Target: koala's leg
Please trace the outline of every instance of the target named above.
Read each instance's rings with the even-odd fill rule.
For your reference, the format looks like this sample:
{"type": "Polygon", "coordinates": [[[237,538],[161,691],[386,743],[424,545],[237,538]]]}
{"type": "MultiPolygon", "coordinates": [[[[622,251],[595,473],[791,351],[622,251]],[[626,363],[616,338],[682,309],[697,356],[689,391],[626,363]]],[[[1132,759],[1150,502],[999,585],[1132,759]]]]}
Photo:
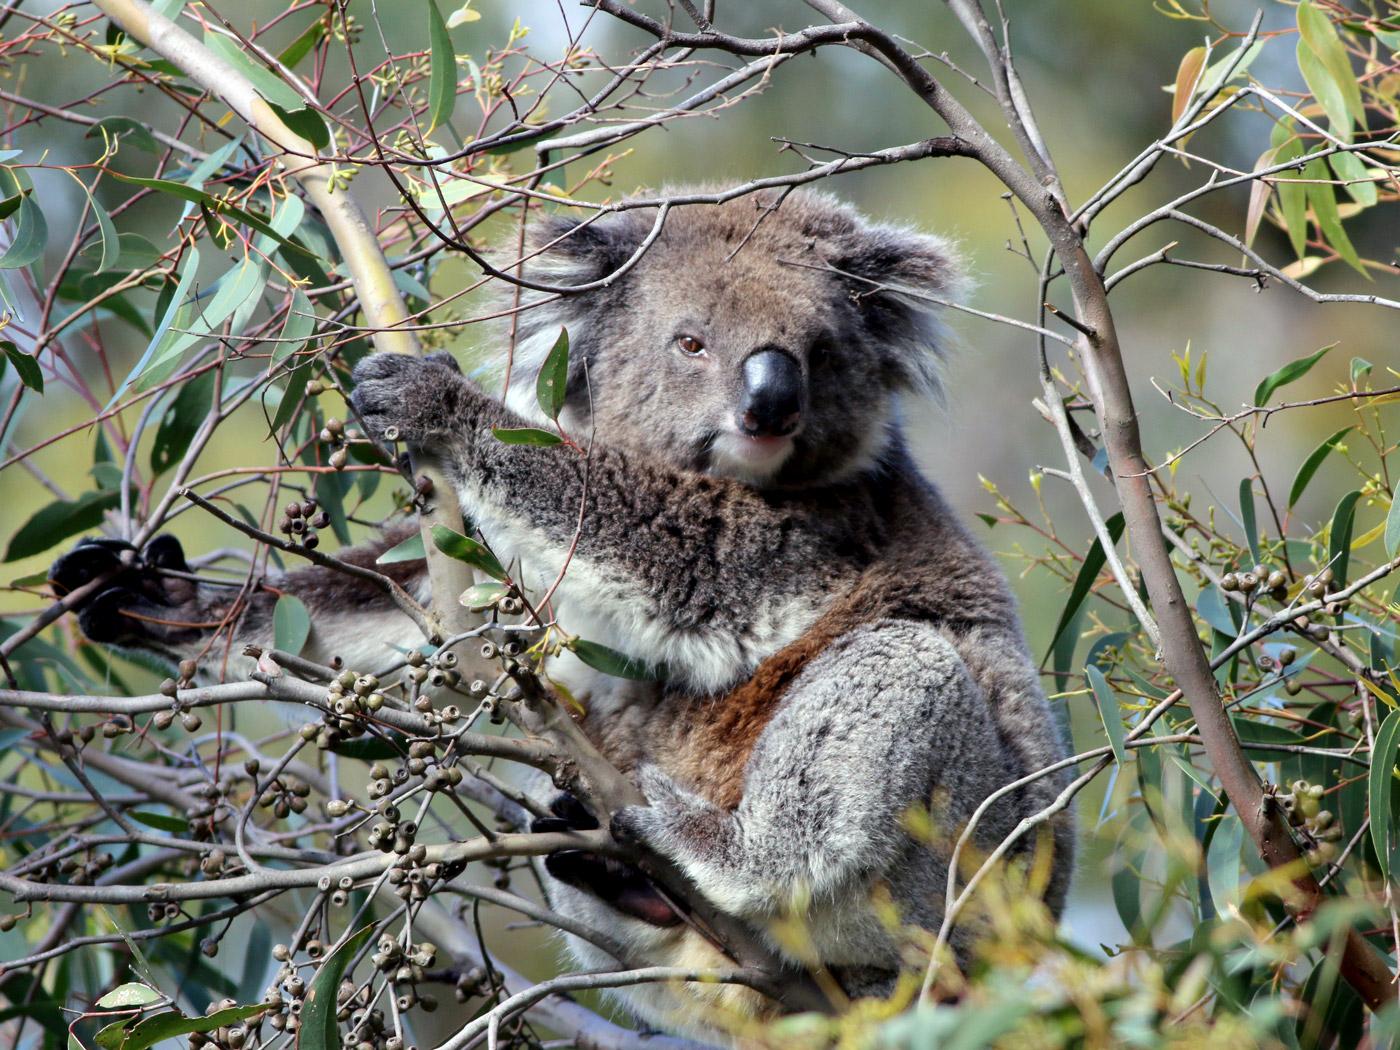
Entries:
{"type": "MultiPolygon", "coordinates": [[[[928,807],[951,841],[979,802],[1014,775],[986,702],[951,645],[927,624],[886,621],[855,629],[833,642],[794,682],[780,710],[759,739],[746,770],[743,799],[732,813],[683,788],[653,766],[641,778],[650,806],[625,808],[614,816],[614,834],[633,837],[675,861],[716,906],[756,922],[798,903],[837,910],[867,898],[863,890],[881,880],[891,885],[909,881],[901,867],[930,864],[933,857],[907,833],[902,820],[913,806],[928,807]]],[[[1010,820],[995,807],[988,831],[1004,830],[1010,820]]],[[[928,896],[940,895],[941,886],[928,886],[928,896]]]]}
{"type": "MultiPolygon", "coordinates": [[[[152,656],[172,667],[185,658],[199,659],[205,674],[218,679],[225,651],[232,655],[226,672],[234,676],[243,670],[242,646],[251,644],[266,648],[274,645],[273,612],[278,595],[292,593],[306,605],[313,625],[303,656],[327,664],[338,656],[350,667],[368,669],[394,656],[393,646],[406,647],[423,641],[415,625],[375,585],[316,565],[273,576],[253,590],[196,582],[177,539],[167,534],[155,537],[124,568],[121,559],[131,546],[113,540],[86,540],[53,564],[48,577],[56,594],[63,595],[105,574],[115,573],[106,586],[78,609],[79,626],[89,640],[152,656]],[[217,644],[220,637],[232,639],[231,647],[217,644]]],[[[426,597],[427,577],[423,561],[375,567],[376,557],[408,534],[401,528],[374,542],[338,552],[341,559],[384,572],[417,597],[426,597]]]]}
{"type": "Polygon", "coordinates": [[[672,678],[709,691],[732,683],[771,651],[802,633],[834,587],[833,581],[854,574],[863,504],[852,494],[814,493],[771,499],[743,484],[643,462],[619,449],[594,446],[586,459],[574,450],[502,443],[491,430],[524,427],[528,423],[476,388],[439,354],[422,360],[395,354],[374,354],[357,364],[352,401],[369,431],[382,438],[387,433],[436,454],[458,487],[464,511],[478,522],[487,538],[547,578],[569,563],[561,594],[616,624],[631,656],[666,664],[672,678]],[[847,500],[844,514],[831,514],[832,500],[847,500]]]}

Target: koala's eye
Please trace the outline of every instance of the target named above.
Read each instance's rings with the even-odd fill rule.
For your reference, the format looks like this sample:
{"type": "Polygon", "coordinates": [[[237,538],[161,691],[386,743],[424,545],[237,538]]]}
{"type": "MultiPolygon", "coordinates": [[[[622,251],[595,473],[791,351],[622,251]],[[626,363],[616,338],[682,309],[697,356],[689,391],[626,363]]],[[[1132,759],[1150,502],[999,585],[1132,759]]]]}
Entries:
{"type": "Polygon", "coordinates": [[[681,352],[688,356],[700,356],[705,350],[705,345],[697,338],[690,335],[682,335],[676,338],[676,345],[681,352]]]}

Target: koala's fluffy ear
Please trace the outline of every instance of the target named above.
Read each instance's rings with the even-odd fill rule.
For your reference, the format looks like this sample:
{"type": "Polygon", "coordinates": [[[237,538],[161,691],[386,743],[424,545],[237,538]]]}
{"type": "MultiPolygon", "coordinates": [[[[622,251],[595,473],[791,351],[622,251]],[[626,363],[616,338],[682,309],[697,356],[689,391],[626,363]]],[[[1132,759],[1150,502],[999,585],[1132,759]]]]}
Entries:
{"type": "Polygon", "coordinates": [[[829,259],[831,266],[847,276],[853,298],[858,303],[875,343],[892,354],[890,362],[912,390],[937,391],[940,359],[949,337],[940,318],[942,301],[959,301],[968,293],[970,285],[954,245],[943,239],[897,227],[862,223],[842,239],[829,259]]]}
{"type": "Polygon", "coordinates": [[[639,210],[606,214],[589,221],[560,216],[551,216],[533,224],[528,240],[525,270],[528,276],[546,283],[573,287],[596,281],[619,269],[633,254],[646,237],[654,220],[654,213],[639,210]]]}

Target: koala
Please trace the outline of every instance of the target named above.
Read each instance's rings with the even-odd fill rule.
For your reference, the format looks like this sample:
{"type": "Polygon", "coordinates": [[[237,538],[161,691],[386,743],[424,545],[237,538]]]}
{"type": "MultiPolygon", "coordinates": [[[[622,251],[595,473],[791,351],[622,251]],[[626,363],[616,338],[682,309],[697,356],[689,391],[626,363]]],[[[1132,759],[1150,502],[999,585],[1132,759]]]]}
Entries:
{"type": "MultiPolygon", "coordinates": [[[[610,830],[672,860],[715,907],[738,918],[799,964],[820,963],[849,995],[887,992],[911,962],[909,937],[889,917],[932,931],[942,922],[950,844],[990,792],[1066,756],[1060,728],[1041,690],[1006,579],[910,460],[900,418],[937,390],[946,336],[931,300],[962,294],[957,254],[941,239],[870,221],[825,194],[798,193],[673,208],[650,249],[611,282],[650,232],[654,213],[618,211],[582,224],[555,217],[534,223],[524,275],[553,285],[599,285],[522,313],[503,400],[464,377],[449,356],[369,355],[354,368],[353,407],[371,435],[391,435],[442,464],[465,513],[527,587],[546,587],[564,572],[551,604],[560,627],[657,669],[655,681],[620,681],[563,654],[545,668],[579,703],[581,728],[640,788],[649,803],[614,813],[610,830]],[[501,443],[492,429],[552,425],[535,400],[535,378],[561,328],[572,338],[562,429],[588,451],[501,443]],[[924,808],[939,832],[932,840],[910,834],[909,813],[924,808]],[[778,923],[798,920],[808,946],[799,954],[778,923]]],[[[569,851],[546,862],[552,907],[609,934],[629,955],[616,961],[585,940],[566,938],[579,965],[725,966],[727,961],[635,867],[569,851]]],[[[171,651],[216,616],[217,596],[153,591],[139,567],[82,613],[90,637],[171,651]]],[[[314,607],[321,650],[414,644],[414,627],[365,584],[307,569],[276,582],[314,607]]],[[[640,1019],[664,1029],[719,1040],[734,1019],[768,1010],[755,992],[714,985],[662,985],[617,993],[640,1019]]],[[[973,841],[983,855],[1063,788],[1064,776],[1047,776],[999,801],[979,824],[973,841]]],[[[1047,905],[1058,916],[1073,867],[1073,823],[1062,813],[1011,857],[1048,859],[1047,905]]],[[[70,587],[89,577],[113,552],[78,548],[54,575],[70,587]]],[[[597,827],[598,816],[563,795],[540,827],[597,827]]],[[[253,595],[239,630],[251,637],[267,631],[269,599],[253,595]]],[[[424,594],[422,563],[391,568],[406,589],[424,594]]],[[[965,952],[976,929],[955,930],[954,947],[965,952]]],[[[368,564],[382,544],[345,553],[368,564]]],[[[183,562],[168,546],[148,556],[183,562]]]]}

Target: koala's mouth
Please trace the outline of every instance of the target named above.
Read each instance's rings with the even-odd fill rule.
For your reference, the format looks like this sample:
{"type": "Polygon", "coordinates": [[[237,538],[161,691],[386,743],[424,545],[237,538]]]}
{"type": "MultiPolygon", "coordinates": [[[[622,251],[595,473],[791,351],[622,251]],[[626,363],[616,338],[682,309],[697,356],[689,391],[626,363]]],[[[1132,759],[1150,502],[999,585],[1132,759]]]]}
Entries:
{"type": "Polygon", "coordinates": [[[711,473],[753,483],[770,480],[780,469],[792,454],[797,434],[754,437],[727,430],[716,435],[709,447],[709,469],[711,473]]]}

